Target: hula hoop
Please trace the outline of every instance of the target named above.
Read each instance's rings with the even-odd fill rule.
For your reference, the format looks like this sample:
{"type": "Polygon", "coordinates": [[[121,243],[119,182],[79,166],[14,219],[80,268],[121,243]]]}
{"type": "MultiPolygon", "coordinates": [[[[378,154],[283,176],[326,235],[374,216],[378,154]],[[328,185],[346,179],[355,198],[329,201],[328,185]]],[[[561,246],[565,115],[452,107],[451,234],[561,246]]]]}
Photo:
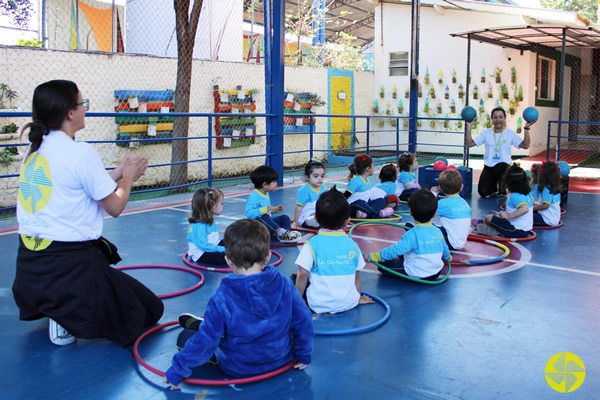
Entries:
{"type": "MultiPolygon", "coordinates": [[[[402,274],[387,267],[375,261],[370,261],[379,268],[380,268],[392,274],[404,279],[415,282],[420,283],[431,285],[435,285],[440,284],[444,282],[449,278],[451,271],[451,262],[449,261],[447,262],[448,270],[446,274],[443,278],[433,281],[417,278],[402,274]]],[[[399,227],[405,229],[411,229],[403,225],[389,222],[379,221],[374,221],[372,222],[362,222],[357,224],[352,227],[349,233],[349,237],[352,238],[352,233],[354,229],[360,226],[372,224],[378,224],[394,226],[399,227]]]]}
{"type": "Polygon", "coordinates": [[[554,226],[535,226],[534,224],[533,229],[539,230],[537,229],[555,229],[559,228],[563,226],[563,222],[561,219],[558,224],[554,226]]]}
{"type": "Polygon", "coordinates": [[[487,239],[500,242],[517,242],[534,240],[537,236],[536,232],[532,230],[528,236],[523,238],[513,238],[495,237],[477,234],[472,233],[468,235],[468,240],[475,239],[473,238],[483,239],[487,239]]]}
{"type": "MultiPolygon", "coordinates": [[[[205,385],[217,385],[215,386],[225,385],[242,384],[255,382],[269,378],[280,374],[290,369],[295,365],[296,361],[293,360],[284,366],[272,371],[251,377],[225,380],[211,380],[203,379],[185,378],[182,382],[190,384],[205,385]]],[[[157,331],[166,327],[178,324],[178,321],[171,321],[152,328],[141,335],[137,338],[133,346],[133,353],[135,358],[142,367],[155,374],[164,377],[166,372],[157,369],[145,362],[140,356],[138,347],[144,338],[157,331]]]]}
{"type": "Polygon", "coordinates": [[[509,255],[510,251],[508,247],[497,242],[493,240],[487,239],[476,238],[470,237],[470,240],[473,241],[485,243],[496,246],[503,250],[504,250],[504,254],[501,255],[495,258],[488,259],[474,260],[469,259],[459,260],[452,260],[450,263],[460,265],[475,265],[493,263],[501,261],[505,259],[509,255]]]}
{"type": "Polygon", "coordinates": [[[382,299],[376,296],[365,292],[363,292],[360,294],[369,296],[375,300],[378,303],[384,307],[385,313],[383,317],[377,321],[362,327],[333,331],[321,331],[315,330],[314,333],[315,335],[324,336],[337,336],[355,334],[364,332],[378,327],[385,323],[389,318],[391,314],[391,309],[388,303],[382,299]]]}
{"type": "MultiPolygon", "coordinates": [[[[215,272],[232,272],[232,269],[227,267],[228,268],[209,267],[195,263],[191,261],[187,258],[188,254],[187,252],[183,255],[182,259],[185,264],[192,267],[204,270],[215,272]]],[[[276,255],[279,259],[274,263],[270,265],[274,266],[278,266],[282,261],[282,255],[278,252],[274,250],[271,250],[272,254],[276,255]]]]}
{"type": "MultiPolygon", "coordinates": [[[[397,214],[395,211],[390,217],[384,218],[375,218],[371,219],[365,218],[351,218],[350,221],[353,222],[377,222],[390,221],[388,222],[394,221],[398,221],[402,219],[402,216],[397,214]]],[[[353,225],[353,227],[347,232],[349,232],[357,225],[353,225]]]]}
{"type": "Polygon", "coordinates": [[[172,269],[185,271],[196,275],[201,278],[199,282],[193,286],[189,288],[176,292],[159,295],[157,295],[158,298],[163,299],[169,298],[185,294],[197,289],[203,285],[204,281],[204,275],[199,271],[184,267],[179,266],[165,265],[160,265],[151,264],[147,265],[139,265],[125,266],[115,267],[115,269],[120,270],[152,268],[172,269]]]}

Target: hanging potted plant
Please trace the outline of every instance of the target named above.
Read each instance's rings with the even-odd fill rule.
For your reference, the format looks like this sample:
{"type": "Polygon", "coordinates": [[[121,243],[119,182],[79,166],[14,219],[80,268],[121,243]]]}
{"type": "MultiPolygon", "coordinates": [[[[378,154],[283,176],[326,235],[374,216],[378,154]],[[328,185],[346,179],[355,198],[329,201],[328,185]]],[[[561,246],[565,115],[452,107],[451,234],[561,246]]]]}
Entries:
{"type": "Polygon", "coordinates": [[[384,98],[385,94],[385,89],[383,85],[381,85],[380,90],[380,94],[379,92],[380,98],[384,98]]]}

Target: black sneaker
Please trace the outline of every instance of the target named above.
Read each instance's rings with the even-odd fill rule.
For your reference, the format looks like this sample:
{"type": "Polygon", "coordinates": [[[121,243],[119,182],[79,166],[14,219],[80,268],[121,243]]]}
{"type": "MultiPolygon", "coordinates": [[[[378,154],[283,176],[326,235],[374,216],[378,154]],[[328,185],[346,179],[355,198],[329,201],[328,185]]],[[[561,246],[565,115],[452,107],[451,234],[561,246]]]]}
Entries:
{"type": "Polygon", "coordinates": [[[178,322],[180,326],[186,329],[193,329],[197,330],[202,322],[203,318],[195,316],[195,315],[188,313],[183,313],[185,314],[181,314],[178,318],[178,322]]]}

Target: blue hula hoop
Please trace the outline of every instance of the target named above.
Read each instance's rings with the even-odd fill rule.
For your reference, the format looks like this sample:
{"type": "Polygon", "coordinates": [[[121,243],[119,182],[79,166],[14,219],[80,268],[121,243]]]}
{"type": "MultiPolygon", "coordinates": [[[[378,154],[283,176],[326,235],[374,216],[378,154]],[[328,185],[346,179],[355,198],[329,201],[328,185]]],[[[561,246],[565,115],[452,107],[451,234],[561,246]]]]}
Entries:
{"type": "Polygon", "coordinates": [[[332,331],[323,331],[315,330],[314,334],[320,336],[337,336],[355,334],[365,332],[376,328],[384,324],[389,318],[391,314],[391,309],[388,303],[382,299],[376,296],[362,291],[361,295],[366,295],[374,299],[378,303],[383,306],[386,311],[383,317],[377,321],[367,325],[361,327],[342,330],[332,331]]]}

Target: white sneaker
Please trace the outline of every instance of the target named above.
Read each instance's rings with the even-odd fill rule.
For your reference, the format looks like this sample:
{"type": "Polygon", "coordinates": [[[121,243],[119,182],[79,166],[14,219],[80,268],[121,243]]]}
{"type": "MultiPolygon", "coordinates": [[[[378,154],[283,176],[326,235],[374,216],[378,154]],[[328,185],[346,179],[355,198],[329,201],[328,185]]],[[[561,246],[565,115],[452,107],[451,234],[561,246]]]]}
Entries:
{"type": "Polygon", "coordinates": [[[49,319],[49,336],[50,340],[53,344],[61,346],[71,344],[76,342],[76,338],[72,335],[64,328],[55,321],[53,319],[49,319]]]}
{"type": "Polygon", "coordinates": [[[295,243],[301,238],[302,234],[298,231],[295,231],[291,230],[293,231],[287,231],[278,237],[278,240],[282,243],[295,243]]]}

